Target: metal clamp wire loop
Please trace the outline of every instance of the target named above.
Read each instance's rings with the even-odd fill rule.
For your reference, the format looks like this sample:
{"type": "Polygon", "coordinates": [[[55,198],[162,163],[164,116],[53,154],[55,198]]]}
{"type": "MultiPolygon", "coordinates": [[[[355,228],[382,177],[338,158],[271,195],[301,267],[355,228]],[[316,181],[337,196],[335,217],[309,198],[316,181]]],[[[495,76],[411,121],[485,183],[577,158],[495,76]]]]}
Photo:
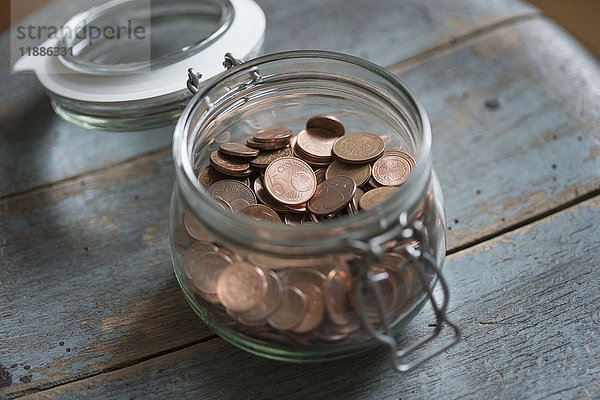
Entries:
{"type": "Polygon", "coordinates": [[[187,89],[194,95],[198,93],[200,86],[200,82],[198,81],[202,78],[202,74],[198,72],[193,68],[189,68],[188,71],[187,89]]]}
{"type": "MultiPolygon", "coordinates": [[[[189,68],[188,71],[187,89],[194,95],[198,93],[200,89],[200,79],[202,78],[202,74],[198,72],[193,68],[189,68]]],[[[228,70],[236,67],[244,63],[243,61],[235,57],[231,53],[227,53],[224,58],[223,66],[228,70]]],[[[256,83],[260,82],[262,78],[259,71],[255,66],[248,71],[251,79],[251,83],[256,83]]]]}
{"type": "MultiPolygon", "coordinates": [[[[225,60],[222,65],[228,70],[243,64],[243,61],[237,58],[230,53],[225,54],[225,60]]],[[[256,67],[252,67],[248,72],[250,76],[253,83],[260,82],[261,78],[259,71],[256,67]]]]}
{"type": "MultiPolygon", "coordinates": [[[[354,293],[357,299],[359,315],[365,328],[375,339],[389,348],[391,360],[394,367],[398,372],[407,372],[420,365],[454,345],[460,340],[460,329],[446,317],[446,313],[449,297],[449,289],[446,281],[433,256],[427,252],[416,249],[408,244],[402,247],[408,259],[395,267],[400,271],[412,262],[418,264],[417,273],[436,316],[436,328],[432,334],[404,348],[399,350],[396,341],[393,336],[384,299],[381,290],[378,277],[369,270],[372,261],[380,260],[383,255],[381,245],[384,241],[379,238],[375,238],[367,243],[356,240],[351,242],[351,246],[364,253],[367,259],[354,293]],[[425,355],[411,362],[404,364],[400,362],[402,358],[435,339],[442,330],[444,322],[454,330],[454,336],[450,341],[425,355]],[[364,297],[364,289],[371,289],[375,297],[378,316],[381,321],[381,328],[377,329],[368,317],[364,297]],[[442,301],[440,306],[436,301],[424,271],[426,265],[437,275],[442,289],[442,301]]],[[[418,220],[409,225],[407,215],[403,212],[399,219],[400,230],[399,235],[402,239],[415,239],[421,242],[425,237],[424,225],[418,220]]]]}

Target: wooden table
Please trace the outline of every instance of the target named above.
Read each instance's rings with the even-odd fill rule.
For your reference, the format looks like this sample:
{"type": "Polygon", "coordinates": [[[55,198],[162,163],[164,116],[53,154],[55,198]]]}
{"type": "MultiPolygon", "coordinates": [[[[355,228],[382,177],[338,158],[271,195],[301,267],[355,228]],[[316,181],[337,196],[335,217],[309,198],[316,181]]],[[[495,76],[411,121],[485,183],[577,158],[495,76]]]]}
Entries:
{"type": "MultiPolygon", "coordinates": [[[[237,349],[217,337],[200,322],[182,297],[171,267],[167,234],[168,203],[174,176],[170,145],[172,128],[122,134],[87,131],[62,122],[53,112],[41,86],[32,75],[11,75],[6,57],[1,66],[0,205],[0,397],[5,398],[243,398],[545,398],[600,398],[600,74],[597,62],[553,23],[527,4],[511,0],[488,2],[473,0],[292,1],[260,0],[268,19],[265,52],[313,47],[358,55],[385,66],[402,79],[425,105],[433,122],[435,165],[445,193],[448,224],[448,254],[445,273],[452,288],[449,316],[462,327],[462,342],[417,370],[401,377],[392,370],[383,351],[329,364],[295,365],[261,359],[237,349]]],[[[405,343],[432,331],[433,313],[426,307],[398,339],[405,343]]],[[[58,23],[83,3],[61,0],[35,17],[42,21],[58,23]]],[[[7,33],[0,40],[3,53],[9,47],[7,33]]]]}

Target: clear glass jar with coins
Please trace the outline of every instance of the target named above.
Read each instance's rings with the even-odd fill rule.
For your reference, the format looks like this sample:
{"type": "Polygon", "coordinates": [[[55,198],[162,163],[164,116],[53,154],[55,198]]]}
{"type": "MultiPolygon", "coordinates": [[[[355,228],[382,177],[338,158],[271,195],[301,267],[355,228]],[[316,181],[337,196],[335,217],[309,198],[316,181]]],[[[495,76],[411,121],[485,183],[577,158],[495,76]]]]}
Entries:
{"type": "Polygon", "coordinates": [[[203,87],[195,87],[193,73],[187,86],[197,93],[185,110],[175,130],[173,148],[177,182],[173,191],[170,214],[170,236],[175,274],[188,301],[199,316],[214,331],[234,345],[261,356],[293,362],[325,361],[350,356],[382,343],[390,349],[397,370],[408,370],[458,341],[459,329],[446,318],[448,288],[441,273],[445,252],[445,227],[442,192],[432,166],[430,124],[426,113],[401,82],[385,70],[359,58],[330,52],[299,51],[275,54],[243,62],[227,54],[224,65],[229,69],[203,87]],[[406,348],[398,348],[393,336],[428,302],[434,309],[437,326],[428,336],[406,348]],[[450,342],[431,342],[445,324],[455,330],[450,342]],[[409,362],[404,358],[425,343],[434,349],[423,349],[409,362]],[[437,283],[441,295],[434,297],[432,292],[437,283]]]}

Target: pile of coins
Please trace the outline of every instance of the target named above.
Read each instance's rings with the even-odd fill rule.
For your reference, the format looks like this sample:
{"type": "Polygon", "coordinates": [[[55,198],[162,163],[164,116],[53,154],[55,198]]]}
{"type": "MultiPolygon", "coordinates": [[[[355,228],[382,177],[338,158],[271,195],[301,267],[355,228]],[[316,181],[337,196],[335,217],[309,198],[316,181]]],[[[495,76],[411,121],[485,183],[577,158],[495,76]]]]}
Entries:
{"type": "MultiPolygon", "coordinates": [[[[210,154],[210,164],[198,172],[198,180],[224,210],[245,215],[256,220],[295,225],[320,223],[325,220],[374,208],[389,198],[408,178],[415,165],[414,159],[401,149],[385,149],[385,142],[378,136],[368,132],[346,133],[344,125],[334,116],[316,116],[307,121],[306,128],[295,135],[290,129],[278,128],[260,131],[247,138],[245,143],[223,143],[210,154]]],[[[176,232],[175,243],[182,255],[185,273],[191,288],[200,298],[213,306],[213,312],[223,312],[223,321],[282,338],[293,338],[295,342],[338,341],[359,330],[360,324],[357,315],[357,300],[353,294],[357,279],[357,269],[352,266],[365,260],[350,257],[327,266],[280,268],[260,266],[253,259],[210,239],[190,213],[185,211],[181,230],[176,232]]],[[[404,261],[401,248],[404,243],[393,240],[386,244],[386,253],[380,264],[372,266],[371,270],[382,277],[380,285],[387,307],[388,317],[394,317],[410,308],[422,293],[421,283],[412,265],[398,269],[404,261]]],[[[373,294],[364,297],[368,318],[376,324],[381,319],[373,294]]]]}
{"type": "Polygon", "coordinates": [[[224,143],[210,154],[210,165],[199,172],[198,178],[201,183],[223,208],[261,220],[294,224],[306,222],[319,222],[326,218],[333,218],[342,214],[353,214],[361,210],[373,209],[392,195],[399,185],[405,182],[416,165],[413,157],[400,149],[386,150],[383,139],[373,133],[361,132],[346,134],[344,126],[337,118],[330,116],[317,116],[308,120],[306,128],[294,136],[292,130],[281,128],[259,131],[242,143],[224,143]]]}

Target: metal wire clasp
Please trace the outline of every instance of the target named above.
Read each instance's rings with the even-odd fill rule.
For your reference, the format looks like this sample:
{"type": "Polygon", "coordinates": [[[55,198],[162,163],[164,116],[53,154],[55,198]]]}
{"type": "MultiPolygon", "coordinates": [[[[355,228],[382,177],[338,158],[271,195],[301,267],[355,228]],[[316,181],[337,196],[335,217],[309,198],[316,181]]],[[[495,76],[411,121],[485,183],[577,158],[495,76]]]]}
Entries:
{"type": "Polygon", "coordinates": [[[187,87],[189,91],[193,94],[194,94],[198,93],[200,86],[200,80],[202,76],[202,74],[198,72],[193,68],[189,68],[188,70],[188,74],[187,87]]]}
{"type": "Polygon", "coordinates": [[[387,277],[372,272],[370,266],[382,260],[384,252],[381,245],[386,241],[394,237],[405,240],[416,239],[420,244],[427,243],[424,225],[419,221],[408,222],[407,214],[402,213],[397,226],[383,235],[372,239],[367,243],[355,240],[350,244],[364,255],[366,263],[364,270],[360,272],[359,280],[354,294],[358,304],[358,312],[364,327],[375,339],[389,348],[391,361],[395,369],[399,372],[407,372],[418,366],[459,342],[461,335],[459,327],[449,320],[446,314],[449,296],[448,286],[433,256],[429,253],[429,249],[417,249],[407,244],[401,247],[406,257],[404,262],[396,266],[397,270],[401,270],[411,263],[418,264],[416,270],[423,288],[433,308],[436,318],[436,326],[434,332],[430,335],[400,350],[393,335],[384,299],[379,282],[387,277]],[[432,351],[417,359],[407,363],[402,363],[403,358],[436,338],[442,330],[444,322],[453,329],[454,334],[450,341],[441,345],[432,351]],[[376,328],[367,315],[364,294],[366,290],[371,290],[375,297],[378,316],[381,322],[380,329],[376,328]],[[443,297],[441,305],[437,303],[425,274],[425,270],[432,271],[437,275],[443,293],[443,297]]]}
{"type": "MultiPolygon", "coordinates": [[[[198,72],[193,68],[188,68],[188,74],[187,87],[189,91],[193,94],[199,93],[200,88],[200,79],[202,78],[202,74],[198,72]]],[[[235,57],[231,53],[227,53],[224,58],[223,66],[228,70],[236,67],[244,63],[243,61],[235,57]]],[[[256,83],[260,81],[261,77],[259,71],[255,66],[248,71],[252,83],[256,83]]]]}

